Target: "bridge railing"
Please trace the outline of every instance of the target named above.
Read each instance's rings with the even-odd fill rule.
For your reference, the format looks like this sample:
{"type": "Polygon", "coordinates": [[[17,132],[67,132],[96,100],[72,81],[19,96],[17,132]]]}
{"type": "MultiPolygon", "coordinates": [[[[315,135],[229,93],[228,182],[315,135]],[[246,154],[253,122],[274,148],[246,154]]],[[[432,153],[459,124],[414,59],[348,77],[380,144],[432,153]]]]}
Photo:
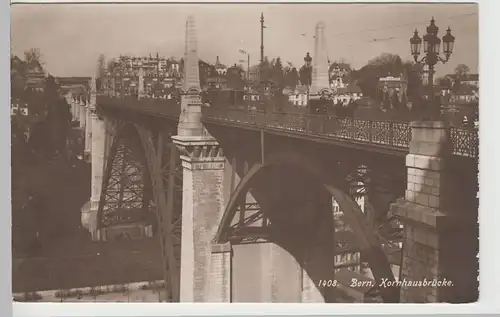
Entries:
{"type": "Polygon", "coordinates": [[[226,108],[219,108],[211,107],[203,109],[203,113],[204,119],[212,121],[222,121],[235,124],[254,126],[274,130],[282,130],[289,131],[293,133],[358,142],[385,145],[396,147],[408,147],[411,139],[411,129],[408,123],[404,122],[396,122],[365,120],[335,117],[334,116],[309,114],[287,113],[274,112],[268,113],[257,110],[246,110],[226,108]]]}
{"type": "Polygon", "coordinates": [[[464,156],[468,157],[477,158],[479,154],[479,133],[478,129],[474,128],[450,128],[449,136],[452,142],[452,151],[454,155],[464,156]]]}
{"type": "MultiPolygon", "coordinates": [[[[384,121],[344,118],[326,115],[273,112],[267,112],[260,110],[250,110],[226,107],[203,107],[203,118],[207,121],[224,122],[229,124],[240,125],[278,131],[287,131],[293,134],[307,135],[330,139],[343,140],[359,143],[365,143],[403,149],[409,147],[412,134],[410,122],[384,121]]],[[[453,154],[470,157],[478,157],[478,130],[473,128],[469,129],[452,127],[449,131],[453,149],[453,154]]]]}
{"type": "MultiPolygon", "coordinates": [[[[271,111],[260,108],[244,106],[240,107],[212,107],[202,107],[203,118],[208,121],[223,122],[235,125],[243,125],[277,131],[287,131],[293,134],[307,135],[329,139],[344,140],[359,143],[365,143],[400,149],[408,148],[411,140],[411,127],[409,121],[375,120],[336,117],[328,114],[315,114],[271,111]]],[[[107,95],[99,94],[97,103],[101,106],[139,111],[145,114],[156,116],[178,118],[180,111],[179,101],[172,99],[139,99],[135,96],[112,97],[107,95]]],[[[478,128],[466,128],[450,127],[449,134],[452,145],[452,153],[456,155],[477,158],[478,154],[478,128]]]]}

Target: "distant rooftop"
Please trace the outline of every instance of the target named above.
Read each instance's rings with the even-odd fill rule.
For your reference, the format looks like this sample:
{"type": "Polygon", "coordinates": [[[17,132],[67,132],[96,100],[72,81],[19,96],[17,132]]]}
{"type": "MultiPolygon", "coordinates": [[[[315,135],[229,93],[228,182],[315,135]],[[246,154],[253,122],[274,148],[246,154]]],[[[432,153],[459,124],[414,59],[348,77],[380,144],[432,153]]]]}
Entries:
{"type": "Polygon", "coordinates": [[[358,93],[362,93],[362,92],[358,85],[354,84],[350,84],[346,87],[342,87],[337,89],[337,93],[340,94],[358,93]]]}

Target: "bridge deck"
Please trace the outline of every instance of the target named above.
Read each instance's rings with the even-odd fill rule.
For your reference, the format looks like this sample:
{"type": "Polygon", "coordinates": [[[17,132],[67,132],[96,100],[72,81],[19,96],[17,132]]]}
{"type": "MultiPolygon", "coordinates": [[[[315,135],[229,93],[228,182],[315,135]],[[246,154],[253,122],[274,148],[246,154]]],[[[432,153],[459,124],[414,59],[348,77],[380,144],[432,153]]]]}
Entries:
{"type": "MultiPolygon", "coordinates": [[[[242,107],[203,107],[202,109],[202,120],[207,123],[257,130],[264,130],[274,134],[279,134],[294,137],[306,137],[316,142],[330,141],[339,145],[361,147],[378,151],[382,150],[395,153],[407,153],[412,133],[409,122],[386,121],[352,118],[343,118],[332,116],[300,113],[268,112],[247,110],[242,107]]],[[[140,113],[151,116],[168,118],[177,120],[180,113],[180,104],[174,100],[156,99],[138,99],[133,97],[115,98],[101,96],[98,103],[102,109],[111,110],[127,110],[133,113],[140,113]]],[[[453,154],[461,156],[477,158],[478,152],[478,130],[452,127],[450,133],[453,149],[453,154]]]]}

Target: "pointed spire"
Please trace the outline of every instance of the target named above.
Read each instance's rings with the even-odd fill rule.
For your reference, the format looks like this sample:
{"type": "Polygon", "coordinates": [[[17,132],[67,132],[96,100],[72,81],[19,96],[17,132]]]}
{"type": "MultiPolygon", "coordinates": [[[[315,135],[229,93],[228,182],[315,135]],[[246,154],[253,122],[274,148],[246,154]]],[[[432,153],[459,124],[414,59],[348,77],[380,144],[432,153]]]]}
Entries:
{"type": "Polygon", "coordinates": [[[143,97],[144,93],[144,70],[142,66],[142,64],[139,69],[138,78],[138,99],[140,99],[143,97]]]}
{"type": "Polygon", "coordinates": [[[95,108],[96,104],[96,98],[97,92],[96,81],[95,77],[91,77],[89,85],[90,91],[90,97],[89,108],[95,108]]]}
{"type": "Polygon", "coordinates": [[[199,65],[197,53],[197,42],[194,18],[191,15],[186,22],[186,38],[185,43],[184,66],[183,71],[184,75],[182,84],[181,109],[178,126],[178,135],[183,137],[188,136],[190,137],[203,135],[204,128],[201,122],[201,100],[200,95],[201,91],[199,77],[199,65]]]}
{"type": "Polygon", "coordinates": [[[197,91],[201,91],[200,85],[199,74],[199,67],[197,51],[197,39],[196,34],[195,21],[193,16],[189,16],[186,22],[186,30],[185,49],[183,89],[186,92],[191,89],[196,89],[197,91]]]}
{"type": "Polygon", "coordinates": [[[318,94],[321,90],[325,89],[329,89],[328,70],[328,59],[326,43],[325,32],[326,24],[322,21],[317,23],[315,30],[315,41],[313,63],[312,78],[311,91],[310,89],[311,94],[318,94]]]}

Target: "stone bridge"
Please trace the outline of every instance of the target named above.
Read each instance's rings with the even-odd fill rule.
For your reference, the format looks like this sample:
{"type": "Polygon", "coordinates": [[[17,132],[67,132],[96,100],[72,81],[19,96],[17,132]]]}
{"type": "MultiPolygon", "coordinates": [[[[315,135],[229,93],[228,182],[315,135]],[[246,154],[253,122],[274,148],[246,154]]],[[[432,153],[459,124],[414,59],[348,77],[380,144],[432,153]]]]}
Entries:
{"type": "MultiPolygon", "coordinates": [[[[322,286],[322,282],[335,279],[333,267],[335,223],[332,207],[334,201],[340,206],[357,237],[359,246],[377,282],[395,281],[384,247],[384,242],[375,224],[376,219],[386,215],[399,217],[404,223],[400,281],[447,280],[453,284],[443,287],[419,287],[397,284],[379,289],[383,302],[472,302],[478,298],[477,151],[477,131],[450,128],[443,122],[416,122],[406,123],[343,119],[325,116],[272,113],[225,107],[216,104],[206,107],[201,103],[196,38],[193,19],[187,19],[184,79],[180,104],[173,100],[148,99],[143,97],[143,80],[139,79],[139,94],[135,97],[117,96],[91,80],[88,105],[69,98],[74,119],[80,121],[85,138],[86,157],[92,163],[92,192],[89,202],[82,209],[82,223],[90,232],[94,241],[157,235],[161,241],[165,283],[171,302],[334,302],[334,289],[322,286]],[[363,211],[355,200],[363,194],[370,207],[363,211]]],[[[310,99],[319,98],[327,89],[327,60],[324,52],[316,52],[310,99]]],[[[321,41],[324,24],[317,25],[316,40],[321,41]]]]}

